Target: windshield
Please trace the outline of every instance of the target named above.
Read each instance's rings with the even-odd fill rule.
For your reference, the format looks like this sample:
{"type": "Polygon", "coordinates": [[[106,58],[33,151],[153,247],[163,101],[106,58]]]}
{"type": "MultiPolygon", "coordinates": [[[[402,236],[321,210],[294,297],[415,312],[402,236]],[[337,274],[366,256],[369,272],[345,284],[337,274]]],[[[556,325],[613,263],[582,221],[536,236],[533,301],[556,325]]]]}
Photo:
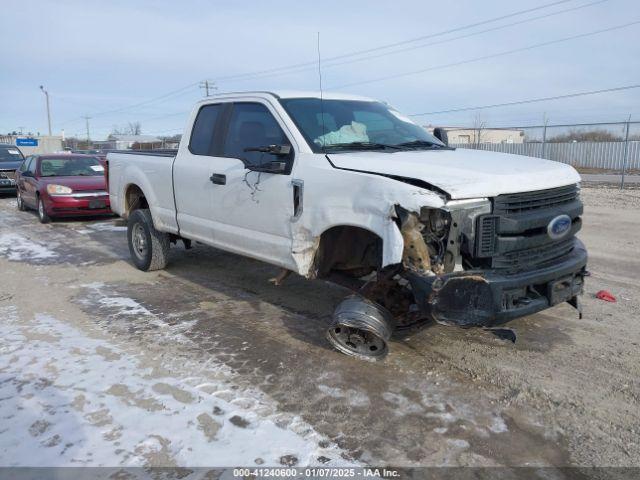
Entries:
{"type": "Polygon", "coordinates": [[[15,162],[22,161],[24,157],[20,151],[16,148],[0,148],[0,162],[15,162]]]}
{"type": "Polygon", "coordinates": [[[319,98],[296,98],[294,99],[280,99],[281,103],[301,131],[314,152],[366,149],[378,149],[385,150],[443,148],[444,144],[424,129],[390,107],[380,102],[352,100],[325,100],[321,102],[319,98]]]}
{"type": "Polygon", "coordinates": [[[70,176],[99,176],[104,175],[104,168],[96,158],[92,157],[46,158],[41,159],[40,167],[41,177],[70,176]]]}

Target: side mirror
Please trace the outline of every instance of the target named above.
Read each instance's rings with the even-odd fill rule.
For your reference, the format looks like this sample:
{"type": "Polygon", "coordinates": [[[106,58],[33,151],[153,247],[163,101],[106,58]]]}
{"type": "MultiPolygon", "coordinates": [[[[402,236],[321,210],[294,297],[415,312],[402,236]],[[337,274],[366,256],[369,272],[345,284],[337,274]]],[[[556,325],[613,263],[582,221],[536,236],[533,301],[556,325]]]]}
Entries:
{"type": "Polygon", "coordinates": [[[445,145],[449,144],[447,131],[444,128],[440,127],[436,127],[435,129],[434,127],[433,135],[438,139],[444,143],[445,145]]]}
{"type": "Polygon", "coordinates": [[[287,163],[280,161],[274,161],[263,164],[256,165],[252,164],[246,164],[246,168],[251,171],[268,173],[279,174],[285,173],[287,168],[287,163]]]}
{"type": "Polygon", "coordinates": [[[34,175],[30,171],[26,170],[27,171],[21,172],[21,176],[24,177],[33,177],[34,175]]]}

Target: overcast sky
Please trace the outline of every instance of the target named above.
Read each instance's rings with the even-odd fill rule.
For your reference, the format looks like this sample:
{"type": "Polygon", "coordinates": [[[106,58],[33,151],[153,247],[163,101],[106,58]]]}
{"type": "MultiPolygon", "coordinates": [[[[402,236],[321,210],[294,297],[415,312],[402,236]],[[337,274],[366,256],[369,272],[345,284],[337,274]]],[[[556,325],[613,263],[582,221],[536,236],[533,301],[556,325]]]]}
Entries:
{"type": "MultiPolygon", "coordinates": [[[[83,115],[89,115],[92,138],[103,139],[114,126],[139,121],[144,133],[167,135],[183,131],[186,113],[204,92],[193,84],[205,79],[216,80],[219,91],[267,89],[318,89],[317,67],[278,71],[268,76],[224,79],[231,76],[317,61],[316,36],[320,31],[325,90],[352,92],[381,99],[410,114],[517,101],[636,84],[640,84],[640,24],[504,55],[496,54],[621,25],[640,20],[639,0],[606,0],[589,6],[596,0],[525,0],[397,1],[326,0],[322,2],[286,1],[136,1],[4,0],[0,40],[5,54],[0,71],[0,134],[19,129],[46,133],[45,97],[38,88],[41,83],[50,91],[54,134],[86,136],[83,115]],[[484,21],[553,3],[557,4],[489,23],[484,21]],[[332,61],[327,59],[370,49],[376,51],[332,61]],[[451,66],[446,65],[486,56],[494,57],[451,66]],[[393,48],[377,48],[418,38],[423,40],[400,44],[393,48]],[[176,91],[173,95],[147,102],[176,91]],[[476,27],[459,29],[480,22],[476,27]]],[[[631,114],[640,121],[640,89],[563,100],[482,110],[483,119],[490,125],[517,125],[540,124],[545,113],[551,123],[621,121],[631,114]]],[[[471,125],[476,111],[416,117],[421,124],[471,125]]]]}

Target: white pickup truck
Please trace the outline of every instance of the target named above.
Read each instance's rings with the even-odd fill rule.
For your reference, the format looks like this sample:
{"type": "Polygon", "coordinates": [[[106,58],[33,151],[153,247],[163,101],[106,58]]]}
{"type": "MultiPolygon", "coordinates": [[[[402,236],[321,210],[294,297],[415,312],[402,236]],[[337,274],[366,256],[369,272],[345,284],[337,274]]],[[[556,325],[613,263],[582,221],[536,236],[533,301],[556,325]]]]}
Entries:
{"type": "Polygon", "coordinates": [[[363,358],[380,358],[387,352],[390,335],[434,321],[450,325],[492,327],[567,301],[579,310],[578,296],[582,293],[587,256],[584,246],[575,236],[581,226],[580,176],[571,166],[536,158],[449,147],[443,130],[433,135],[384,103],[353,95],[288,92],[249,92],[208,97],[194,107],[177,151],[110,153],[107,158],[111,209],[128,221],[128,240],[133,263],[141,270],[163,269],[168,263],[170,245],[181,240],[188,249],[193,241],[273,264],[284,269],[273,281],[279,285],[289,273],[337,282],[356,291],[337,307],[326,337],[339,351],[363,358]]]}

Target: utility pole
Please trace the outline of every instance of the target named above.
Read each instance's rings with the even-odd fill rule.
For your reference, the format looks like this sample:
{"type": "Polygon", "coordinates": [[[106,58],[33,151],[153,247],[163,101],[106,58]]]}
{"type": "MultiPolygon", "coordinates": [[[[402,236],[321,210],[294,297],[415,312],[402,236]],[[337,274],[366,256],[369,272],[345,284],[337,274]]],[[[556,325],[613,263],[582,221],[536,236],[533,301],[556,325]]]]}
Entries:
{"type": "Polygon", "coordinates": [[[81,117],[84,118],[86,122],[86,126],[87,144],[87,148],[88,148],[90,141],[90,133],[89,120],[92,118],[86,115],[81,117]]]}
{"type": "Polygon", "coordinates": [[[40,85],[40,90],[45,94],[46,100],[47,117],[48,121],[48,130],[49,136],[52,136],[51,124],[50,105],[49,100],[49,96],[48,92],[44,89],[43,85],[40,85]]]}
{"type": "Polygon", "coordinates": [[[217,90],[217,87],[215,86],[215,82],[209,81],[210,80],[205,80],[201,82],[200,81],[199,87],[204,89],[205,91],[205,96],[208,97],[210,96],[210,90],[217,90]]]}

